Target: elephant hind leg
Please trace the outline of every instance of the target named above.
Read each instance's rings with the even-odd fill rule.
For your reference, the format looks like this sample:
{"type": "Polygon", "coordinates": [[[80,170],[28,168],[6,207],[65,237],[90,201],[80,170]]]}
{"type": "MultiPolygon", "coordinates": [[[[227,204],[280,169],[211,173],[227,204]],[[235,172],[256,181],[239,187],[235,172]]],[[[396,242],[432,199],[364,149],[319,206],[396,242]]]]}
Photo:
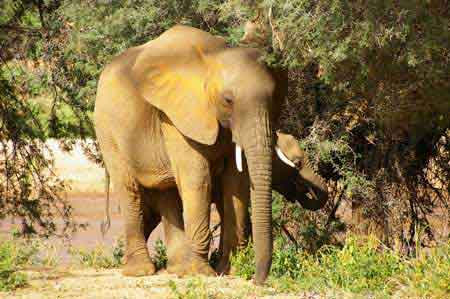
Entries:
{"type": "Polygon", "coordinates": [[[132,174],[124,156],[117,145],[109,129],[100,123],[97,123],[96,130],[97,137],[106,167],[109,172],[111,181],[118,196],[121,208],[121,213],[124,220],[124,224],[126,248],[125,263],[123,270],[123,275],[134,276],[141,276],[153,274],[155,272],[155,268],[149,257],[144,234],[144,199],[143,188],[132,174]]]}
{"type": "Polygon", "coordinates": [[[142,276],[154,274],[156,270],[154,265],[151,261],[148,252],[146,241],[144,220],[145,210],[144,202],[143,187],[134,179],[129,179],[123,183],[121,195],[121,205],[125,222],[126,256],[126,263],[123,269],[123,275],[130,276],[142,276]]]}

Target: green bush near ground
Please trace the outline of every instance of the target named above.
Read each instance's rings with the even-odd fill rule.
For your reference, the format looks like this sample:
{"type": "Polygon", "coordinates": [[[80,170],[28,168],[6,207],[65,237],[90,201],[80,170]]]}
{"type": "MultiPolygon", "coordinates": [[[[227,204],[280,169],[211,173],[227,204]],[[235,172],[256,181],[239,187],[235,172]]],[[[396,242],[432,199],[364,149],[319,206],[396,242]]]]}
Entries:
{"type": "MultiPolygon", "coordinates": [[[[324,246],[315,254],[307,253],[296,248],[280,237],[275,240],[271,274],[268,281],[276,290],[289,292],[300,291],[312,291],[325,292],[330,289],[343,291],[366,296],[370,295],[378,298],[390,296],[428,298],[447,298],[450,294],[450,242],[441,245],[427,252],[422,250],[413,258],[406,258],[399,253],[382,245],[382,243],[372,236],[366,237],[353,237],[348,237],[342,248],[335,246],[324,246]]],[[[254,272],[253,262],[254,254],[251,244],[249,246],[238,252],[231,259],[233,274],[249,279],[253,276],[254,272]]]]}
{"type": "Polygon", "coordinates": [[[21,238],[19,231],[13,231],[10,238],[7,238],[0,240],[0,291],[8,291],[27,285],[27,277],[21,270],[27,267],[38,266],[53,266],[59,262],[59,258],[56,252],[58,248],[56,245],[49,244],[37,238],[21,238]]]}
{"type": "Polygon", "coordinates": [[[405,288],[402,288],[399,292],[404,294],[406,296],[413,296],[414,294],[418,294],[423,298],[450,298],[450,242],[447,242],[447,244],[431,249],[430,252],[420,252],[417,258],[411,260],[406,262],[406,266],[403,275],[399,275],[397,278],[398,283],[403,286],[409,286],[405,288]]]}
{"type": "Polygon", "coordinates": [[[92,249],[82,248],[70,248],[69,252],[74,259],[74,261],[80,265],[93,268],[100,269],[108,269],[120,267],[122,264],[122,260],[124,256],[125,243],[122,239],[118,239],[112,249],[106,247],[101,245],[98,245],[92,249]]]}
{"type": "Polygon", "coordinates": [[[27,281],[26,275],[19,271],[22,266],[27,263],[31,256],[32,252],[28,250],[24,250],[24,248],[18,247],[16,243],[12,240],[4,240],[0,242],[0,291],[7,291],[15,289],[26,285],[27,281]]]}
{"type": "Polygon", "coordinates": [[[162,240],[158,239],[155,243],[154,250],[155,248],[155,255],[151,257],[154,264],[155,264],[156,270],[164,269],[167,265],[168,258],[167,255],[167,250],[162,240]]]}

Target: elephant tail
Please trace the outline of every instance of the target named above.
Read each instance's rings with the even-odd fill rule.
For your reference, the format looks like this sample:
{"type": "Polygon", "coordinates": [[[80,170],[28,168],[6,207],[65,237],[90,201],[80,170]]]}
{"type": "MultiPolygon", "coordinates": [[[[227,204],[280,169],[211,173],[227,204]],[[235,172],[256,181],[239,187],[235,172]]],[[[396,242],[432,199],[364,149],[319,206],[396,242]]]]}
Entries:
{"type": "Polygon", "coordinates": [[[105,216],[104,220],[102,220],[100,227],[101,232],[103,238],[105,235],[109,230],[111,226],[110,209],[110,176],[108,171],[106,167],[105,168],[105,176],[106,182],[105,187],[106,197],[105,212],[105,216]]]}

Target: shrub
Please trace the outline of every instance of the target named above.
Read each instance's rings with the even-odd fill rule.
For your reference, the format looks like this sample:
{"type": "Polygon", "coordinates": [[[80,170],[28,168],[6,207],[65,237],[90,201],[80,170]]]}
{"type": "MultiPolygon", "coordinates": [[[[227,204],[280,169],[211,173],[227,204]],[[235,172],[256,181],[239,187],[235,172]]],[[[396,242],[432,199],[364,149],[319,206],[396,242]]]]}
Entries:
{"type": "Polygon", "coordinates": [[[301,262],[299,259],[299,251],[296,247],[289,243],[283,238],[276,238],[274,246],[273,259],[271,271],[271,276],[276,278],[285,277],[293,278],[297,278],[301,270],[301,262]]]}
{"type": "Polygon", "coordinates": [[[397,281],[400,287],[398,293],[408,297],[416,296],[422,298],[446,298],[450,296],[450,242],[445,243],[447,244],[433,248],[427,253],[421,250],[416,258],[406,262],[405,273],[404,275],[399,275],[397,281]]]}
{"type": "Polygon", "coordinates": [[[231,270],[232,274],[248,279],[252,278],[255,272],[254,265],[254,259],[255,257],[253,248],[253,244],[249,242],[246,247],[232,254],[230,259],[231,265],[231,270]]]}
{"type": "MultiPolygon", "coordinates": [[[[392,296],[396,293],[399,297],[438,298],[444,298],[450,294],[450,242],[433,249],[427,253],[421,251],[417,257],[409,258],[382,245],[382,243],[373,236],[361,237],[350,236],[342,248],[334,246],[325,246],[315,254],[299,250],[279,236],[275,241],[271,272],[269,278],[269,282],[276,290],[289,292],[303,290],[325,292],[329,290],[343,291],[356,294],[380,296],[392,296]]],[[[234,254],[231,259],[233,274],[249,279],[254,275],[254,252],[250,243],[249,246],[234,254]]]]}
{"type": "Polygon", "coordinates": [[[113,259],[117,265],[121,265],[125,254],[125,242],[123,238],[121,237],[119,237],[116,241],[113,247],[113,253],[112,251],[113,259]]]}
{"type": "Polygon", "coordinates": [[[389,290],[391,286],[388,282],[397,274],[403,270],[402,265],[403,260],[399,255],[388,249],[382,247],[380,242],[373,237],[363,238],[349,237],[342,249],[334,247],[325,247],[319,252],[317,256],[305,255],[301,256],[302,264],[299,279],[303,284],[309,288],[314,288],[314,285],[341,289],[352,292],[358,293],[370,291],[384,291],[389,290]]]}
{"type": "Polygon", "coordinates": [[[28,261],[30,252],[26,252],[16,246],[14,242],[9,240],[7,241],[2,241],[0,244],[0,291],[7,291],[15,289],[26,285],[26,276],[18,271],[23,264],[28,261]]]}
{"type": "Polygon", "coordinates": [[[297,203],[293,203],[286,200],[279,194],[273,191],[272,212],[274,234],[288,238],[289,245],[293,245],[298,249],[314,253],[323,246],[329,244],[340,245],[340,241],[337,238],[338,233],[345,231],[346,227],[343,222],[336,218],[330,218],[330,207],[326,207],[319,211],[308,211],[299,207],[297,203]]]}
{"type": "Polygon", "coordinates": [[[167,256],[167,251],[165,246],[162,240],[158,239],[155,243],[154,250],[155,248],[155,254],[152,258],[152,260],[157,270],[161,269],[166,267],[168,259],[167,256]]]}
{"type": "MultiPolygon", "coordinates": [[[[271,277],[276,278],[285,277],[296,278],[299,274],[301,264],[299,258],[299,250],[285,239],[281,237],[275,239],[274,245],[274,249],[272,258],[271,277]]],[[[255,257],[252,243],[250,243],[244,248],[234,253],[231,257],[232,274],[248,279],[252,278],[255,273],[254,264],[254,259],[255,257]]]]}
{"type": "Polygon", "coordinates": [[[98,269],[105,269],[116,268],[122,265],[122,261],[124,254],[124,243],[122,239],[119,239],[112,250],[102,245],[98,245],[92,249],[80,248],[70,248],[69,252],[75,259],[77,263],[84,266],[91,267],[98,269]]]}

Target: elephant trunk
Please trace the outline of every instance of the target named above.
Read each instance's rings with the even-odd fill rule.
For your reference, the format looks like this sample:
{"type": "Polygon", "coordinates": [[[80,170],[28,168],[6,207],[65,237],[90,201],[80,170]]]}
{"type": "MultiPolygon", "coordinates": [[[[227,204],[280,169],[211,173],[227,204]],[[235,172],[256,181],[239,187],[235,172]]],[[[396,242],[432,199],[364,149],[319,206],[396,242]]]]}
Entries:
{"type": "Polygon", "coordinates": [[[315,172],[313,168],[310,163],[309,159],[305,156],[303,160],[302,167],[299,172],[299,176],[303,181],[306,188],[308,192],[312,198],[300,198],[299,200],[303,208],[314,211],[320,209],[327,203],[328,199],[328,188],[325,179],[315,172]]]}
{"type": "Polygon", "coordinates": [[[264,117],[258,119],[258,120],[251,129],[255,133],[251,137],[249,143],[244,145],[247,161],[251,185],[252,227],[255,253],[256,269],[255,280],[257,284],[262,284],[268,276],[271,267],[273,246],[272,231],[271,187],[272,181],[272,137],[269,117],[268,113],[264,113],[264,117]]]}

